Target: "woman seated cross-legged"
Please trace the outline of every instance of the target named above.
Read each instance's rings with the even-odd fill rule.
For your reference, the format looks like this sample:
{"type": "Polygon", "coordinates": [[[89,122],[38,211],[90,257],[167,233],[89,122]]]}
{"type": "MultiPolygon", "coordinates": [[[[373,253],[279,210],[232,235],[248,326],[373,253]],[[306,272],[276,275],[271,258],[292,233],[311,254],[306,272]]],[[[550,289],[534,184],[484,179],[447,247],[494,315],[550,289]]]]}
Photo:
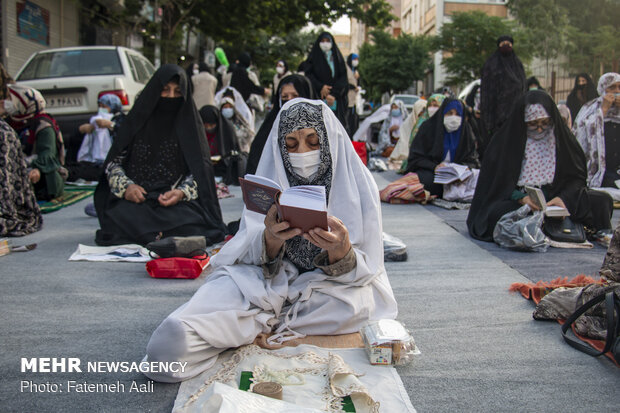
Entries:
{"type": "Polygon", "coordinates": [[[275,206],[270,209],[266,216],[244,209],[238,233],[212,259],[213,272],[207,276],[205,283],[188,302],[169,315],[154,332],[148,344],[146,361],[153,362],[179,361],[188,363],[183,373],[148,373],[152,379],[167,382],[181,381],[195,376],[214,365],[219,354],[227,349],[251,343],[261,333],[274,333],[270,340],[279,342],[305,335],[336,335],[356,332],[369,319],[396,318],[397,307],[383,262],[381,211],[377,188],[373,178],[356,153],[344,128],[327,105],[321,102],[297,98],[285,104],[276,119],[262,154],[256,174],[274,180],[284,188],[300,185],[322,185],[326,189],[329,232],[316,227],[305,233],[277,219],[275,206]]]}
{"type": "Polygon", "coordinates": [[[523,188],[528,186],[541,188],[548,205],[563,207],[567,209],[573,222],[583,224],[593,239],[607,240],[611,239],[611,225],[612,203],[611,197],[607,193],[586,189],[586,161],[583,151],[563,120],[552,98],[545,92],[535,90],[528,92],[516,102],[510,117],[494,135],[487,148],[467,221],[470,235],[474,238],[492,242],[495,225],[502,216],[527,203],[534,210],[539,209],[523,188]]]}
{"type": "Polygon", "coordinates": [[[205,236],[209,244],[223,240],[226,231],[216,193],[213,169],[203,125],[190,94],[185,72],[177,65],[164,65],[158,69],[142,91],[119,131],[104,163],[105,179],[100,180],[95,193],[95,205],[101,228],[95,236],[98,245],[114,245],[130,243],[145,245],[159,237],[201,235],[205,236]]]}
{"type": "Polygon", "coordinates": [[[426,189],[433,195],[442,197],[444,190],[443,185],[434,183],[435,175],[438,168],[446,163],[454,163],[473,168],[479,168],[478,156],[476,150],[476,139],[469,124],[464,119],[464,113],[463,104],[458,100],[446,97],[436,114],[422,124],[411,146],[407,166],[407,172],[415,172],[426,189]]]}

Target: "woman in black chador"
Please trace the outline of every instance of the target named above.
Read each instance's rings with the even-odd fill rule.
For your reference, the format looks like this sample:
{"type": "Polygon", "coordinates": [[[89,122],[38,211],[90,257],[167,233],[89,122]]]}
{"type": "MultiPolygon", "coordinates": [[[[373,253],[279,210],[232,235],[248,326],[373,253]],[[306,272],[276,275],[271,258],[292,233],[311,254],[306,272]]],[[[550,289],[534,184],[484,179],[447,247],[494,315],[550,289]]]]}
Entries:
{"type": "Polygon", "coordinates": [[[275,120],[281,108],[287,101],[297,97],[301,97],[311,99],[315,99],[314,91],[311,83],[305,76],[297,74],[292,74],[281,79],[277,89],[272,98],[272,109],[265,118],[251,145],[247,166],[246,173],[255,174],[264,147],[275,120]]]}
{"type": "Polygon", "coordinates": [[[572,120],[575,121],[578,114],[582,106],[588,102],[599,97],[596,86],[593,82],[590,76],[586,73],[581,73],[576,76],[573,90],[568,95],[566,104],[570,111],[572,120]]]}
{"type": "Polygon", "coordinates": [[[158,69],[143,90],[123,124],[104,164],[105,175],[100,181],[95,193],[95,205],[101,228],[95,236],[98,245],[111,245],[134,243],[144,245],[158,237],[200,235],[206,236],[208,244],[223,240],[225,230],[216,193],[213,170],[203,125],[192,99],[185,72],[177,65],[164,65],[158,69]]]}
{"type": "Polygon", "coordinates": [[[420,181],[431,194],[441,197],[443,193],[443,185],[434,183],[435,172],[438,167],[448,162],[464,165],[470,168],[479,168],[478,155],[476,151],[476,138],[468,122],[466,122],[463,105],[458,99],[446,98],[435,115],[421,125],[415,137],[411,146],[407,163],[407,172],[417,172],[420,181]]]}
{"type": "Polygon", "coordinates": [[[312,47],[306,62],[305,71],[305,76],[309,78],[314,88],[316,95],[326,103],[335,114],[343,126],[347,126],[348,89],[349,89],[347,76],[346,63],[332,35],[327,32],[323,32],[319,36],[312,47]]]}
{"type": "Polygon", "coordinates": [[[513,50],[514,40],[509,36],[500,36],[497,41],[498,48],[485,63],[482,70],[481,83],[481,114],[490,136],[499,129],[510,113],[514,103],[526,90],[526,80],[524,68],[522,63],[513,50]]]}
{"type": "Polygon", "coordinates": [[[605,193],[586,189],[586,161],[583,151],[563,120],[553,100],[547,93],[537,90],[528,92],[515,103],[515,107],[501,129],[497,131],[487,148],[467,221],[470,236],[490,243],[496,222],[505,214],[518,209],[522,204],[534,205],[523,190],[523,186],[536,186],[542,189],[548,204],[567,208],[573,221],[584,224],[594,239],[604,239],[611,231],[612,198],[605,193]]]}

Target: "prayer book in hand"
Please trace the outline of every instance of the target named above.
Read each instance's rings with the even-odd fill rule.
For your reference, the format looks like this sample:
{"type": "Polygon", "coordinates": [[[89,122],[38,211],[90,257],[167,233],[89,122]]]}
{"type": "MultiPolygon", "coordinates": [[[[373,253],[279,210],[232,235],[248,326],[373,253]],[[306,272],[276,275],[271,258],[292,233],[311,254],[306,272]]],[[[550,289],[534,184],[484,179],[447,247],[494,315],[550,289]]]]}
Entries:
{"type": "Polygon", "coordinates": [[[434,183],[443,184],[448,184],[452,183],[456,181],[464,181],[470,177],[473,173],[467,166],[454,163],[447,163],[442,166],[438,168],[435,173],[434,179],[434,183]]]}
{"type": "Polygon", "coordinates": [[[526,186],[525,189],[527,194],[530,198],[543,212],[546,216],[551,217],[563,217],[570,216],[569,211],[565,208],[557,206],[551,206],[547,205],[544,194],[540,188],[526,186]]]}
{"type": "Polygon", "coordinates": [[[267,178],[250,174],[246,174],[244,178],[239,179],[244,202],[248,210],[266,215],[272,204],[276,204],[280,220],[289,222],[291,228],[300,228],[304,233],[317,226],[328,231],[327,216],[326,195],[324,186],[309,185],[295,186],[283,190],[275,181],[267,178]]]}

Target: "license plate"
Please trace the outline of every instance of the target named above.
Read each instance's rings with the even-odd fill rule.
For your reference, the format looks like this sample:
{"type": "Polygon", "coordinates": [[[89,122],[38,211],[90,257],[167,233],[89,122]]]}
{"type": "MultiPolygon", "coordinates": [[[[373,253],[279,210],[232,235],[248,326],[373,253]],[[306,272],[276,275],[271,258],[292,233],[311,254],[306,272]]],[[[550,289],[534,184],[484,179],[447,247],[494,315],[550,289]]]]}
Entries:
{"type": "Polygon", "coordinates": [[[51,96],[45,98],[46,102],[46,108],[53,108],[72,107],[83,106],[83,95],[62,95],[60,96],[51,96]]]}

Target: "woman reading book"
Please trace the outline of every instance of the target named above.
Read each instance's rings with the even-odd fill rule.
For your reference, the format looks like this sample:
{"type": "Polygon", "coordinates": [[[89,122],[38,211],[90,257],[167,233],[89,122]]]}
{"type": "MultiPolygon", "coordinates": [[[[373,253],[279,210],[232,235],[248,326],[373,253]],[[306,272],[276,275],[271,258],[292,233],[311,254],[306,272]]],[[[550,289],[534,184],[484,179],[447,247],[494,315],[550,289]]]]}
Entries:
{"type": "Polygon", "coordinates": [[[593,239],[609,240],[611,236],[612,199],[608,194],[586,189],[586,161],[583,151],[563,120],[552,98],[545,92],[534,90],[528,92],[517,101],[511,115],[493,137],[486,150],[475,193],[467,220],[470,235],[474,238],[492,242],[493,231],[498,220],[505,214],[515,210],[527,203],[534,211],[540,208],[528,194],[524,187],[540,187],[549,205],[565,208],[569,211],[571,220],[584,225],[593,239]]]}
{"type": "Polygon", "coordinates": [[[381,211],[376,184],[356,153],[344,128],[326,104],[299,98],[286,103],[277,117],[262,154],[256,174],[277,182],[283,189],[300,185],[323,185],[326,191],[329,231],[314,228],[305,233],[277,220],[275,206],[265,215],[244,209],[239,231],[212,260],[213,271],[204,284],[189,301],[166,318],[153,334],[147,347],[147,361],[182,361],[188,363],[184,372],[151,374],[152,379],[169,382],[179,381],[196,376],[213,365],[219,353],[229,348],[251,343],[261,333],[272,334],[269,342],[280,342],[306,335],[335,335],[355,332],[369,319],[396,318],[397,307],[383,263],[381,211]]]}
{"type": "Polygon", "coordinates": [[[464,119],[464,112],[463,105],[458,99],[445,99],[436,114],[427,121],[422,124],[411,146],[407,166],[407,172],[415,172],[426,189],[433,195],[443,196],[443,185],[433,182],[438,168],[447,163],[454,163],[466,166],[470,168],[479,168],[479,163],[476,148],[476,139],[469,124],[464,119]]]}

